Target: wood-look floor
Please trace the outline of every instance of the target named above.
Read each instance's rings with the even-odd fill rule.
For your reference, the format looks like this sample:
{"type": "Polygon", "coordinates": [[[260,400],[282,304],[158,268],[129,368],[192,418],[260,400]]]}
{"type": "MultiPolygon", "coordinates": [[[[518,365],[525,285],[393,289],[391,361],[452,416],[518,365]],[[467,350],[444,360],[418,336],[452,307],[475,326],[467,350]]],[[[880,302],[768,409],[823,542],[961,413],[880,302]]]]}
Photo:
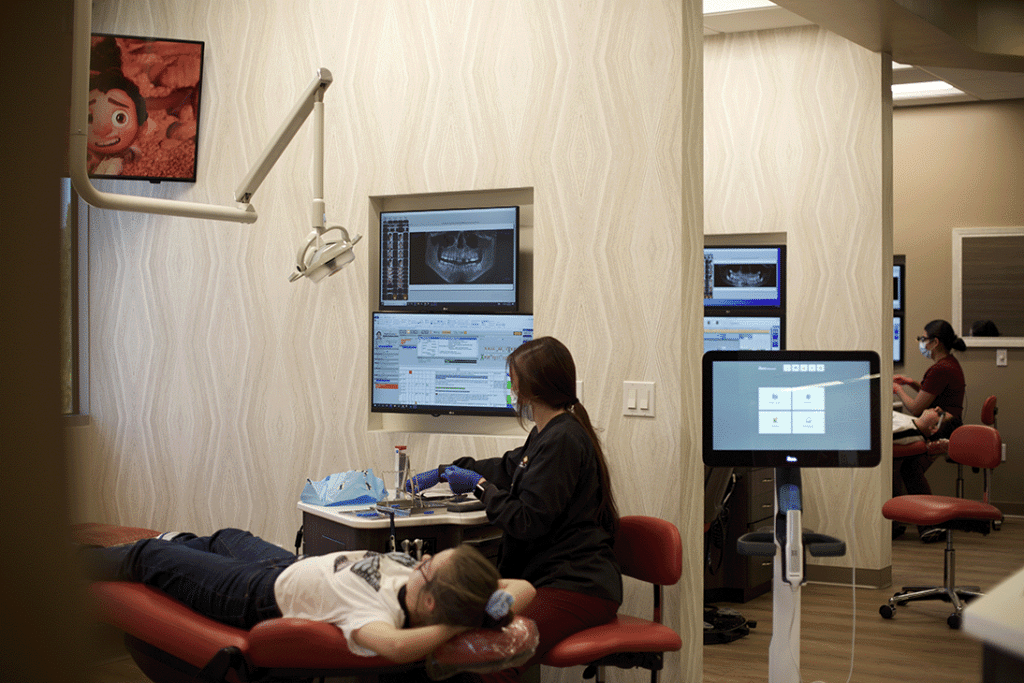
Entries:
{"type": "MultiPolygon", "coordinates": [[[[944,601],[922,601],[898,608],[894,619],[884,620],[877,610],[897,590],[906,585],[941,585],[945,543],[923,545],[912,528],[903,537],[893,542],[893,586],[883,589],[858,588],[856,592],[856,638],[852,679],[855,683],[980,683],[982,645],[966,633],[948,628],[946,621],[952,607],[944,601]]],[[[802,682],[844,683],[850,676],[853,591],[847,586],[807,585],[802,590],[800,665],[802,682]]],[[[768,680],[769,645],[772,635],[772,598],[770,592],[743,604],[718,603],[738,610],[743,616],[758,623],[749,635],[731,643],[704,646],[704,683],[762,683],[768,680]]],[[[979,585],[985,592],[1024,566],[1024,518],[1007,518],[1001,529],[986,536],[970,533],[954,533],[957,585],[979,585]]]]}
{"type": "MultiPolygon", "coordinates": [[[[877,610],[898,588],[907,585],[935,585],[941,583],[944,544],[923,545],[912,529],[893,543],[893,587],[882,589],[859,588],[856,592],[856,640],[852,681],[859,683],[981,683],[981,644],[962,632],[950,630],[945,623],[951,607],[942,601],[919,602],[898,609],[894,620],[883,620],[877,610]]],[[[807,584],[802,590],[800,662],[803,682],[845,683],[850,673],[852,591],[849,587],[807,584]]],[[[704,683],[763,683],[768,680],[768,654],[772,631],[772,602],[770,592],[744,604],[728,605],[758,623],[749,635],[732,643],[704,646],[704,683]]],[[[985,536],[960,532],[955,535],[958,585],[977,585],[986,591],[1024,565],[1024,518],[1007,518],[999,531],[985,536]]],[[[131,660],[122,655],[93,668],[88,683],[148,683],[131,660]]],[[[610,681],[623,680],[621,672],[609,671],[610,681]]]]}

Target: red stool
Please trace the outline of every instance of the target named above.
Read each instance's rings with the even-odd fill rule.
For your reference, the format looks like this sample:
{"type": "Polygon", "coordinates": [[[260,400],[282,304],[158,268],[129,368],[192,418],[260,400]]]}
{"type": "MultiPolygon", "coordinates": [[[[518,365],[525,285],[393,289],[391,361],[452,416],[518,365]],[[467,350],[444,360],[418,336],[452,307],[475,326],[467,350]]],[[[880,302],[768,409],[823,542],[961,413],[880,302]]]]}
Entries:
{"type": "Polygon", "coordinates": [[[626,516],[621,518],[615,546],[615,554],[624,575],[652,583],[654,599],[652,620],[619,614],[609,623],[583,630],[559,642],[542,660],[542,664],[557,667],[587,666],[584,678],[596,675],[596,683],[604,682],[604,666],[616,666],[620,668],[645,668],[651,670],[651,683],[657,683],[659,671],[663,668],[663,653],[681,649],[681,637],[672,629],[662,623],[661,609],[663,586],[677,584],[682,574],[682,551],[679,531],[672,523],[657,518],[642,516],[626,516]]]}
{"type": "MultiPolygon", "coordinates": [[[[910,495],[893,498],[883,505],[882,512],[885,518],[909,525],[933,526],[946,530],[946,547],[944,557],[944,585],[939,587],[918,588],[905,587],[879,608],[880,615],[889,620],[894,616],[896,607],[918,600],[941,599],[952,603],[955,611],[946,619],[950,628],[959,628],[964,602],[980,595],[977,588],[957,587],[955,581],[955,551],[953,547],[953,530],[971,531],[987,534],[995,522],[1001,522],[1003,516],[999,509],[989,504],[987,489],[984,502],[954,497],[931,495],[910,495]]],[[[949,457],[959,464],[989,470],[999,465],[1001,458],[1001,438],[994,428],[982,425],[964,425],[954,431],[949,441],[949,457]]]]}

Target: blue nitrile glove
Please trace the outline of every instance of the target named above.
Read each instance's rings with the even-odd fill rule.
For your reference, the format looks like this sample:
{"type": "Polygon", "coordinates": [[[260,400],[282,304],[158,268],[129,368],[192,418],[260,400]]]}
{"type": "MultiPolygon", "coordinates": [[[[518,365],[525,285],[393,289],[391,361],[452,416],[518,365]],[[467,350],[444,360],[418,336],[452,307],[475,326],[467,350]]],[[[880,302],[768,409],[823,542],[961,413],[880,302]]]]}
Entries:
{"type": "Polygon", "coordinates": [[[461,468],[453,465],[446,468],[444,472],[443,479],[448,482],[451,489],[454,493],[458,494],[471,492],[483,476],[471,470],[461,468]]]}
{"type": "Polygon", "coordinates": [[[408,492],[420,492],[437,485],[440,479],[439,474],[440,468],[434,468],[418,474],[405,482],[405,490],[408,492]]]}

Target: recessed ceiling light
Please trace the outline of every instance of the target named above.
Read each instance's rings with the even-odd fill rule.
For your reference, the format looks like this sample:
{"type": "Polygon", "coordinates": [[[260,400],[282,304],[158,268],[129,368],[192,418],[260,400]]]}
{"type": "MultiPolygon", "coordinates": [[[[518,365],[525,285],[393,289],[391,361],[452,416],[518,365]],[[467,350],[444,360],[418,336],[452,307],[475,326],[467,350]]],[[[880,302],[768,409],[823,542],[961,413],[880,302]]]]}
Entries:
{"type": "Polygon", "coordinates": [[[703,13],[708,14],[766,8],[775,6],[775,3],[767,0],[703,0],[703,13]]]}
{"type": "Polygon", "coordinates": [[[892,84],[892,94],[894,99],[905,99],[935,97],[961,95],[965,95],[964,91],[954,87],[943,81],[938,80],[934,81],[900,84],[892,84]]]}

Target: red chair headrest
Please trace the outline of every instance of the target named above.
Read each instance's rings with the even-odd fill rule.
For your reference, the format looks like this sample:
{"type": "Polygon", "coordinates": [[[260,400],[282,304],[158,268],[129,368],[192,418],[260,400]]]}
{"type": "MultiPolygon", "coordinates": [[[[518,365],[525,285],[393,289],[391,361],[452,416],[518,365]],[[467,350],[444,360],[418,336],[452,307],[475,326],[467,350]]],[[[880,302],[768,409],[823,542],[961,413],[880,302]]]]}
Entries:
{"type": "Polygon", "coordinates": [[[995,423],[995,418],[998,411],[997,406],[997,397],[993,394],[985,400],[982,407],[981,416],[981,421],[986,425],[993,426],[995,423]]]}
{"type": "Polygon", "coordinates": [[[952,460],[966,466],[991,469],[999,465],[1001,461],[1001,438],[998,431],[991,427],[983,425],[964,425],[954,430],[950,437],[948,455],[952,460]]]}

